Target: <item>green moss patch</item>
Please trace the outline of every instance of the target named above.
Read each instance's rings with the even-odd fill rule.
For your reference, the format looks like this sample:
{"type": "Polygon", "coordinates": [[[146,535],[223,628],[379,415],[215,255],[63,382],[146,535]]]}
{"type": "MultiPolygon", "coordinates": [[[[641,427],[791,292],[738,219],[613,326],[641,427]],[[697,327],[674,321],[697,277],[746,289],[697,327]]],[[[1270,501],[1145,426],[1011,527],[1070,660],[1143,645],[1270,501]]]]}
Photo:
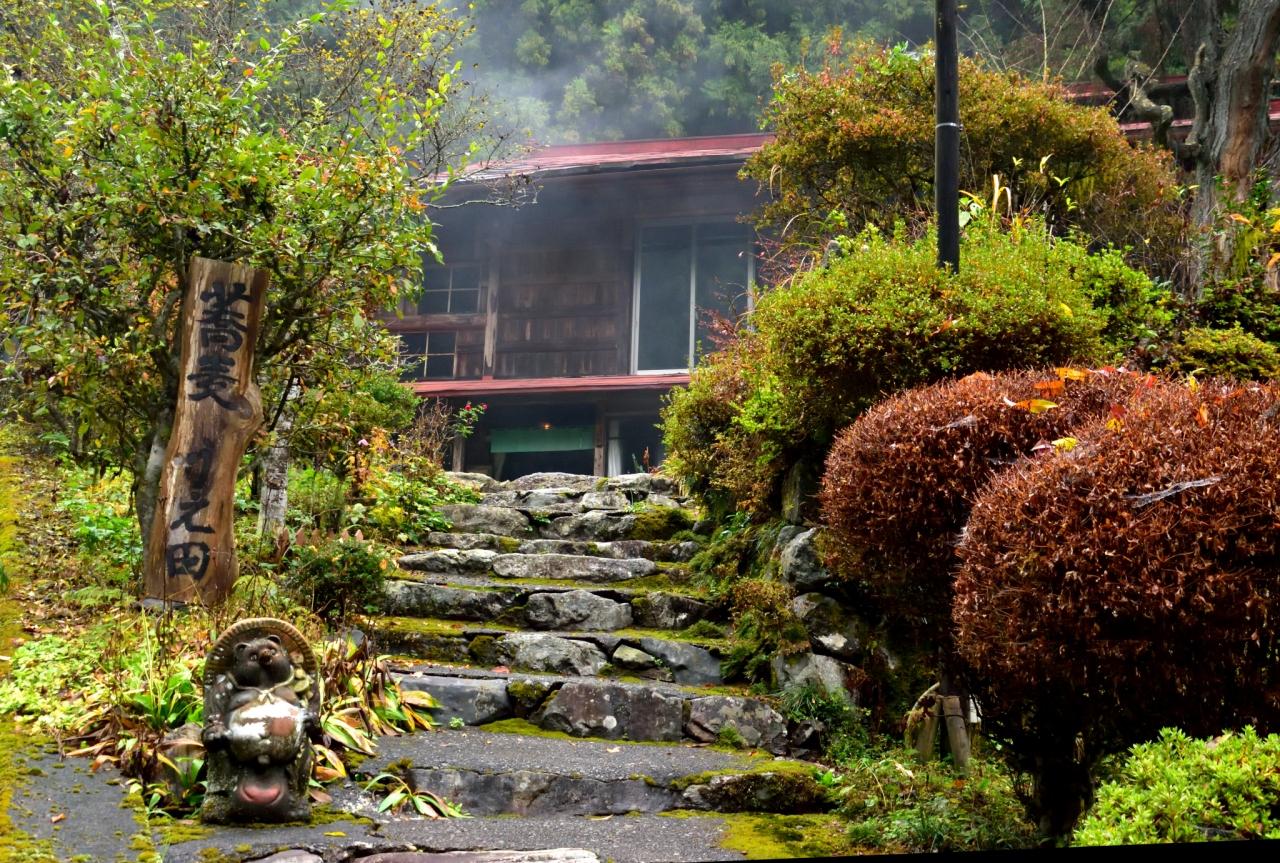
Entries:
{"type": "Polygon", "coordinates": [[[756,813],[715,814],[682,810],[661,813],[664,818],[714,818],[724,822],[724,830],[720,842],[721,847],[741,853],[751,860],[837,856],[850,854],[856,850],[845,837],[845,825],[839,818],[828,815],[787,815],[756,813]]]}

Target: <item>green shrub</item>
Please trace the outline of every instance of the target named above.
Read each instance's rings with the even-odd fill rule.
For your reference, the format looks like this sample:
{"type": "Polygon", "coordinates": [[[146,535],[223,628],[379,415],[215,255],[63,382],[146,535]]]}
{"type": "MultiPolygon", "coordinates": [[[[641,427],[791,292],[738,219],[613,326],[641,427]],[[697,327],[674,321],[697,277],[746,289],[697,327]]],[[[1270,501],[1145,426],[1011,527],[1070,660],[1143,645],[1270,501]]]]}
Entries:
{"type": "Polygon", "coordinates": [[[1272,734],[1262,739],[1248,726],[1241,733],[1227,733],[1213,740],[1194,740],[1178,729],[1163,729],[1158,740],[1134,746],[1116,777],[1100,786],[1094,806],[1074,836],[1074,845],[1105,845],[1235,839],[1280,838],[1280,735],[1272,734]]]}
{"type": "MultiPolygon", "coordinates": [[[[748,161],[743,173],[771,192],[757,220],[792,243],[812,243],[828,237],[831,211],[841,212],[855,229],[927,211],[933,206],[935,64],[930,54],[911,55],[902,48],[860,43],[846,54],[837,47],[827,53],[822,70],[778,70],[773,98],[763,118],[777,136],[748,161]]],[[[1071,103],[1061,87],[984,67],[980,61],[965,56],[959,66],[962,123],[961,188],[990,198],[994,174],[1012,191],[1014,207],[1045,214],[1058,229],[1076,226],[1096,241],[1130,248],[1129,257],[1151,272],[1172,272],[1185,247],[1176,171],[1169,154],[1147,145],[1132,145],[1108,110],[1071,103]]]]}
{"type": "Polygon", "coordinates": [[[65,487],[55,511],[67,513],[73,520],[71,537],[75,542],[82,562],[91,573],[117,585],[126,583],[131,573],[140,569],[143,550],[137,519],[131,505],[130,476],[123,473],[101,477],[88,468],[62,469],[62,477],[65,487]]]}
{"type": "Polygon", "coordinates": [[[440,506],[450,503],[475,500],[474,492],[451,482],[438,469],[430,479],[401,472],[396,465],[378,465],[364,484],[365,499],[349,507],[347,517],[349,525],[364,530],[371,536],[398,543],[422,543],[429,532],[448,530],[451,524],[439,511],[440,506]]]}
{"type": "Polygon", "coordinates": [[[291,467],[288,476],[288,506],[287,521],[294,526],[314,527],[335,529],[341,525],[349,483],[327,470],[309,467],[303,468],[291,467]]]}
{"type": "Polygon", "coordinates": [[[386,575],[392,564],[390,556],[374,543],[361,539],[344,537],[310,545],[295,546],[291,550],[287,565],[285,586],[301,603],[327,622],[340,621],[353,613],[376,610],[381,602],[386,575]]]}
{"type": "Polygon", "coordinates": [[[1032,222],[1008,233],[988,225],[971,225],[964,244],[965,263],[958,275],[937,270],[933,235],[912,241],[902,230],[890,237],[870,229],[853,242],[855,251],[764,295],[737,341],[694,371],[689,387],[673,390],[663,414],[668,470],[679,476],[716,511],[727,512],[735,506],[766,513],[776,498],[781,477],[798,460],[821,462],[835,433],[885,393],[976,371],[1096,361],[1117,355],[1119,346],[1105,339],[1109,325],[1123,334],[1158,316],[1147,301],[1150,284],[1109,258],[1105,266],[1072,240],[1054,239],[1040,223],[1032,222]],[[1123,317],[1095,307],[1092,300],[1102,298],[1123,317]]]}
{"type": "Polygon", "coordinates": [[[1184,371],[1203,370],[1206,374],[1243,380],[1271,379],[1280,378],[1280,348],[1259,338],[1237,325],[1229,329],[1193,328],[1185,333],[1180,343],[1173,348],[1174,363],[1184,371]]]}

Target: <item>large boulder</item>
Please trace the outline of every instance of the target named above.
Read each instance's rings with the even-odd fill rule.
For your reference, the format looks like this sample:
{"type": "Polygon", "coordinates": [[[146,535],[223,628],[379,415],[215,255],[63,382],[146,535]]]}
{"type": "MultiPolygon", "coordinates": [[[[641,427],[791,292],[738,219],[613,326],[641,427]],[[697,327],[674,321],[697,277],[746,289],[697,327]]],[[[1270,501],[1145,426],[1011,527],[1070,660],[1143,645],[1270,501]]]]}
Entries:
{"type": "Polygon", "coordinates": [[[525,605],[524,616],[528,625],[536,629],[595,630],[609,631],[632,626],[632,614],[629,604],[616,602],[585,590],[573,590],[564,592],[537,593],[530,597],[525,605]]]}
{"type": "Polygon", "coordinates": [[[451,481],[474,488],[482,492],[497,490],[500,486],[499,482],[486,474],[467,472],[448,471],[445,475],[451,481]]]}
{"type": "Polygon", "coordinates": [[[830,573],[821,563],[815,547],[817,529],[809,529],[798,534],[783,547],[779,563],[781,577],[799,592],[806,592],[819,590],[829,584],[832,578],[830,573]]]}
{"type": "Polygon", "coordinates": [[[585,513],[555,518],[540,528],[540,533],[544,538],[579,539],[601,542],[624,539],[630,536],[635,527],[636,517],[630,514],[620,515],[601,510],[594,510],[585,513]]]}
{"type": "Polygon", "coordinates": [[[538,633],[511,633],[498,638],[494,645],[495,652],[501,664],[527,671],[542,671],[569,675],[590,676],[597,675],[608,661],[606,655],[597,647],[589,643],[538,633]]]}
{"type": "Polygon", "coordinates": [[[842,696],[852,703],[857,705],[857,683],[864,676],[860,669],[831,657],[809,653],[803,653],[798,655],[774,657],[771,666],[775,689],[782,690],[811,685],[824,690],[829,694],[842,696]]]}
{"type": "Polygon", "coordinates": [[[834,598],[814,592],[796,596],[792,603],[792,610],[801,621],[809,635],[812,648],[815,652],[829,655],[854,663],[864,663],[869,639],[870,629],[867,623],[834,598]]]}
{"type": "Polygon", "coordinates": [[[583,475],[560,472],[540,472],[526,475],[506,482],[502,484],[504,489],[523,491],[552,488],[561,489],[571,489],[579,492],[583,492],[591,490],[601,483],[601,478],[589,475],[583,475]]]}
{"type": "Polygon", "coordinates": [[[688,643],[651,638],[641,638],[640,648],[662,662],[663,666],[671,670],[674,680],[678,683],[689,685],[717,684],[722,682],[719,659],[706,649],[688,643]]]}
{"type": "Polygon", "coordinates": [[[524,537],[533,536],[534,532],[530,520],[521,512],[503,506],[488,506],[477,504],[452,504],[439,507],[440,513],[451,523],[453,532],[484,533],[515,537],[524,537]]]}
{"type": "Polygon", "coordinates": [[[683,701],[680,697],[639,686],[632,687],[596,681],[572,681],[562,686],[535,716],[535,720],[541,727],[573,735],[655,741],[676,741],[682,739],[683,701]]]}
{"type": "Polygon", "coordinates": [[[734,728],[748,746],[763,748],[775,754],[785,751],[787,743],[787,721],[775,710],[760,700],[729,696],[708,696],[691,700],[689,719],[685,722],[685,732],[690,738],[704,742],[715,742],[724,728],[734,728]]]}

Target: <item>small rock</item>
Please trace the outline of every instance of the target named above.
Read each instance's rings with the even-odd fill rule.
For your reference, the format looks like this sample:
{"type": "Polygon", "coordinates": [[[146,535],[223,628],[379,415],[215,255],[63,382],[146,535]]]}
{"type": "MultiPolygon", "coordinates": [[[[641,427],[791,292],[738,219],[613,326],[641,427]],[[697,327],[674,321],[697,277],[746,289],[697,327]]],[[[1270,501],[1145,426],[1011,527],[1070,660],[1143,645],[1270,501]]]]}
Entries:
{"type": "Polygon", "coordinates": [[[588,643],[537,633],[512,633],[498,638],[494,649],[502,664],[528,671],[540,671],[583,676],[592,676],[598,674],[608,660],[605,654],[598,648],[588,643]]]}
{"type": "Polygon", "coordinates": [[[831,581],[831,575],[821,564],[814,546],[816,529],[810,529],[799,534],[786,545],[782,552],[780,560],[780,571],[783,579],[792,585],[800,592],[808,592],[820,589],[831,581]]]}
{"type": "Polygon", "coordinates": [[[670,493],[677,491],[676,483],[669,478],[658,474],[642,473],[634,473],[615,476],[607,480],[607,489],[627,493],[648,494],[653,492],[670,493]]]}
{"type": "Polygon", "coordinates": [[[680,508],[680,503],[668,495],[662,494],[652,493],[645,499],[648,505],[669,508],[680,508]]]}
{"type": "Polygon", "coordinates": [[[724,812],[777,811],[782,804],[788,813],[818,812],[830,807],[825,789],[810,776],[796,772],[780,772],[749,773],[715,776],[706,783],[689,786],[682,795],[682,801],[691,808],[724,812]]]}
{"type": "Polygon", "coordinates": [[[632,613],[629,605],[613,601],[585,590],[573,590],[568,592],[538,593],[530,597],[525,606],[524,615],[528,625],[538,629],[597,630],[609,631],[632,626],[632,613]]]}
{"type": "Polygon", "coordinates": [[[511,698],[516,717],[527,718],[545,702],[549,694],[556,689],[559,683],[552,679],[520,675],[510,677],[507,682],[507,694],[511,698]]]}
{"type": "Polygon", "coordinates": [[[427,536],[424,545],[428,546],[466,550],[480,549],[494,551],[503,551],[504,541],[510,543],[512,538],[482,533],[454,533],[439,531],[431,531],[427,536]]]}
{"type": "Polygon", "coordinates": [[[621,645],[614,652],[611,658],[611,663],[621,669],[639,671],[645,671],[658,668],[658,664],[653,656],[628,645],[621,645]]]}
{"type": "Polygon", "coordinates": [[[721,683],[720,661],[706,649],[690,644],[651,638],[641,638],[640,648],[660,660],[665,668],[671,669],[675,681],[685,685],[715,684],[721,683]]]}

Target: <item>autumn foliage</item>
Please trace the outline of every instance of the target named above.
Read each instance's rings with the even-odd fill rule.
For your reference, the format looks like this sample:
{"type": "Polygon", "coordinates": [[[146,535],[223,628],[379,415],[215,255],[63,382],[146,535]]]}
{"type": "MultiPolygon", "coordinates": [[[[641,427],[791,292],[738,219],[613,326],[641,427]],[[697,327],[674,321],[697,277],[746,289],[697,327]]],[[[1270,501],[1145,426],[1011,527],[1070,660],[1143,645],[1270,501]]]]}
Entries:
{"type": "Polygon", "coordinates": [[[1089,771],[1101,755],[1154,736],[1161,726],[1175,724],[1194,735],[1250,724],[1273,729],[1280,714],[1280,667],[1274,623],[1280,586],[1280,388],[1217,382],[1193,386],[1161,380],[1139,388],[1121,416],[1102,416],[1074,432],[1076,446],[1055,448],[994,478],[974,502],[960,551],[953,615],[959,651],[969,666],[988,732],[1009,742],[1016,760],[1036,777],[1035,803],[1047,833],[1067,830],[1090,796],[1089,771]]]}
{"type": "Polygon", "coordinates": [[[1052,449],[1072,446],[1071,430],[1126,400],[1144,376],[1126,371],[1059,368],[994,374],[976,373],[955,381],[915,388],[881,402],[840,433],[828,457],[820,499],[827,532],[828,563],[840,574],[859,572],[871,553],[881,561],[879,591],[907,601],[917,612],[940,604],[940,612],[930,615],[936,620],[947,617],[956,544],[975,495],[998,471],[1052,449]]]}

